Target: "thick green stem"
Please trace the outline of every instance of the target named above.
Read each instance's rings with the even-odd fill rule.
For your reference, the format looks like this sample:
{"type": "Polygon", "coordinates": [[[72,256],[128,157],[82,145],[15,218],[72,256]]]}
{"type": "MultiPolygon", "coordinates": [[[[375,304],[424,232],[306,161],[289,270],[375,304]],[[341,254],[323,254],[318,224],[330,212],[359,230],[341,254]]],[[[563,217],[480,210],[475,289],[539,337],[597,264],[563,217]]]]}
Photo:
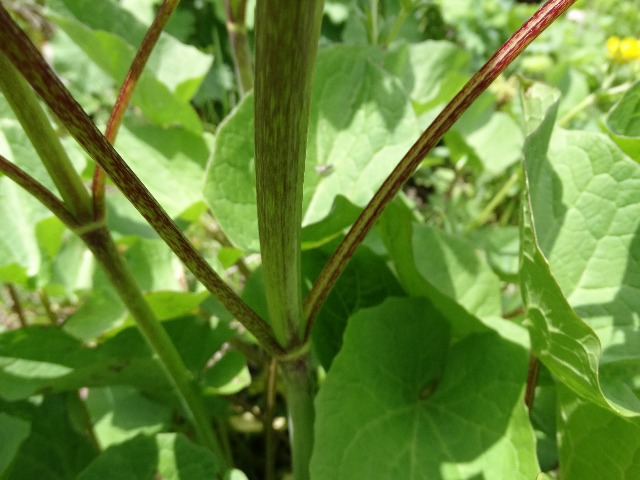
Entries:
{"type": "Polygon", "coordinates": [[[285,347],[298,346],[302,340],[305,328],[301,312],[301,287],[300,236],[302,212],[302,189],[312,80],[322,15],[322,0],[311,0],[304,2],[291,2],[287,0],[261,0],[256,7],[256,72],[255,95],[255,156],[259,233],[270,324],[279,343],[285,347]]]}
{"type": "MultiPolygon", "coordinates": [[[[323,0],[309,0],[305,2],[291,2],[287,0],[262,0],[257,2],[256,15],[255,150],[256,180],[260,240],[265,284],[270,323],[278,342],[290,352],[304,347],[306,326],[302,313],[300,236],[302,211],[302,193],[312,81],[323,10],[323,0]]],[[[289,417],[294,479],[307,480],[313,443],[314,396],[315,390],[308,354],[295,353],[298,359],[283,362],[281,369],[285,384],[289,417]]]]}
{"type": "Polygon", "coordinates": [[[89,221],[93,220],[92,204],[89,194],[77,172],[76,172],[33,91],[18,72],[14,65],[0,52],[0,89],[11,107],[41,159],[46,169],[61,195],[69,211],[80,221],[89,221]]]}
{"type": "Polygon", "coordinates": [[[306,355],[293,361],[282,363],[281,369],[286,388],[289,423],[289,431],[292,455],[293,472],[295,480],[310,480],[309,466],[313,448],[315,412],[314,408],[315,388],[315,378],[313,370],[310,364],[309,356],[306,355]]]}
{"type": "Polygon", "coordinates": [[[521,27],[504,44],[491,58],[467,83],[424,132],[385,181],[356,221],[316,280],[304,303],[304,309],[307,326],[306,337],[310,335],[312,323],[319,312],[327,296],[358,247],[384,210],[387,205],[399,191],[428,153],[448,130],[479,96],[530,43],[573,4],[577,0],[549,0],[521,27]]]}
{"type": "Polygon", "coordinates": [[[220,278],[206,261],[200,256],[191,243],[150,193],[131,169],[99,131],[52,70],[39,52],[19,28],[0,3],[0,49],[19,71],[77,141],[88,153],[107,173],[116,185],[196,277],[260,342],[263,347],[271,354],[279,357],[285,354],[284,350],[276,341],[268,324],[241,300],[235,292],[220,278]]]}
{"type": "Polygon", "coordinates": [[[123,302],[135,320],[137,325],[176,389],[186,411],[193,423],[202,443],[216,454],[223,470],[229,466],[224,464],[226,458],[211,427],[211,424],[191,375],[166,331],[153,313],[123,258],[120,254],[108,230],[103,226],[85,232],[80,235],[103,269],[123,302]]]}
{"type": "Polygon", "coordinates": [[[254,74],[247,30],[245,22],[246,12],[246,0],[225,0],[226,24],[231,46],[236,76],[241,95],[244,95],[253,88],[254,80],[254,74]]]}

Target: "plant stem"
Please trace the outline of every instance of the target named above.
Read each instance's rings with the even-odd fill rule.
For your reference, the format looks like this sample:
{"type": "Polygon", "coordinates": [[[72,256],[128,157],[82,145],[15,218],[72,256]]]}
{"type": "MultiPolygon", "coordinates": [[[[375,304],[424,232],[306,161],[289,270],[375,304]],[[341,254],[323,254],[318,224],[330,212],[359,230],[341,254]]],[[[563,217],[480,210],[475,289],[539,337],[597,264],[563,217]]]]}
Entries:
{"type": "Polygon", "coordinates": [[[244,95],[253,88],[254,80],[254,75],[251,55],[247,31],[245,22],[246,12],[246,0],[225,0],[226,24],[232,51],[232,53],[237,81],[241,95],[244,95]]]}
{"type": "Polygon", "coordinates": [[[44,289],[40,289],[38,293],[40,300],[45,311],[45,313],[48,319],[54,326],[58,324],[56,316],[52,310],[50,301],[48,296],[44,289]]]}
{"type": "Polygon", "coordinates": [[[11,299],[12,303],[11,308],[18,318],[21,327],[27,326],[27,322],[25,314],[17,292],[14,286],[10,283],[6,283],[5,287],[11,299]]]}
{"type": "Polygon", "coordinates": [[[379,0],[369,0],[369,11],[367,12],[369,32],[369,41],[371,45],[378,45],[378,38],[379,34],[378,29],[378,6],[379,0]]]}
{"type": "Polygon", "coordinates": [[[307,322],[306,338],[310,335],[312,324],[331,289],[335,284],[349,260],[390,201],[395,196],[419,165],[422,160],[448,130],[476,99],[519,54],[556,19],[570,7],[577,0],[549,0],[521,27],[517,30],[491,58],[467,83],[425,131],[411,148],[375,194],[338,247],[316,281],[305,300],[304,311],[307,322]]]}
{"type": "Polygon", "coordinates": [[[191,375],[163,326],[154,315],[123,258],[120,254],[107,228],[101,226],[87,231],[80,235],[103,269],[121,299],[135,320],[137,325],[175,387],[186,411],[192,421],[203,444],[215,454],[221,463],[221,470],[228,468],[225,456],[212,429],[211,424],[191,375]]]}
{"type": "Polygon", "coordinates": [[[64,203],[43,185],[0,154],[0,171],[21,187],[28,192],[45,206],[66,225],[73,230],[81,225],[78,221],[67,208],[64,203]]]}
{"type": "Polygon", "coordinates": [[[537,385],[540,367],[540,361],[534,354],[530,354],[528,370],[526,389],[525,396],[525,404],[529,412],[531,412],[535,396],[535,390],[537,385]]]}
{"type": "Polygon", "coordinates": [[[305,330],[302,314],[300,237],[302,213],[302,189],[312,80],[322,17],[322,0],[310,0],[306,2],[291,2],[287,0],[261,0],[256,7],[256,73],[255,96],[255,158],[259,232],[269,319],[279,345],[287,347],[300,345],[305,330]]]}
{"type": "Polygon", "coordinates": [[[307,480],[313,443],[314,396],[315,392],[314,376],[305,347],[305,321],[302,315],[300,237],[302,213],[302,193],[312,82],[323,11],[323,0],[292,2],[285,0],[259,0],[256,11],[255,153],[256,181],[259,229],[265,288],[269,313],[269,320],[277,340],[295,359],[282,362],[281,366],[286,392],[293,463],[293,475],[296,480],[307,480]]]}
{"type": "Polygon", "coordinates": [[[289,423],[289,431],[292,455],[293,475],[295,480],[310,480],[309,468],[311,456],[313,449],[315,412],[314,407],[315,390],[316,386],[314,374],[308,355],[295,360],[281,363],[281,369],[286,387],[286,391],[289,423]]]}
{"type": "Polygon", "coordinates": [[[0,4],[0,49],[21,73],[32,87],[89,155],[99,163],[116,185],[176,254],[185,265],[222,304],[233,315],[259,340],[261,344],[271,355],[281,356],[286,353],[275,340],[268,324],[241,300],[237,294],[219,277],[211,267],[198,253],[193,246],[139,179],[95,126],[26,36],[19,28],[0,4]]]}
{"type": "Polygon", "coordinates": [[[272,358],[269,362],[268,366],[265,396],[266,397],[265,404],[264,423],[265,439],[265,480],[275,480],[275,464],[276,442],[275,432],[273,426],[276,403],[276,391],[277,383],[278,363],[277,359],[272,358]]]}
{"type": "MultiPolygon", "coordinates": [[[[145,66],[160,35],[178,4],[180,0],[164,0],[144,38],[140,47],[137,52],[120,90],[114,106],[110,114],[105,131],[105,136],[110,143],[114,144],[120,126],[131,97],[145,66]]],[[[92,186],[95,220],[101,219],[105,214],[105,194],[106,172],[97,164],[94,173],[92,186]]]]}
{"type": "Polygon", "coordinates": [[[77,172],[76,172],[49,121],[32,90],[13,65],[4,55],[0,53],[0,89],[41,159],[46,169],[61,195],[69,211],[80,221],[89,221],[93,220],[92,204],[89,194],[77,172]]]}

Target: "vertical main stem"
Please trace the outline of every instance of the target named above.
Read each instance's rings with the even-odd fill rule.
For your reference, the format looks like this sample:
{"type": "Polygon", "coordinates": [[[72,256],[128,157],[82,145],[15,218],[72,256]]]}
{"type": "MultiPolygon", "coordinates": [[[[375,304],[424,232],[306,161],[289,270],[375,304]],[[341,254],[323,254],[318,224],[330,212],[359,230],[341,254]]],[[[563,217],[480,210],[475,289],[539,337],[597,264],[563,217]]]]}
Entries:
{"type": "Polygon", "coordinates": [[[259,231],[267,300],[271,325],[277,340],[284,347],[293,347],[299,344],[304,335],[304,320],[301,313],[300,235],[302,212],[302,193],[312,80],[322,17],[323,0],[308,0],[304,2],[291,2],[287,0],[261,0],[256,4],[255,117],[255,160],[259,231]]]}
{"type": "MultiPolygon", "coordinates": [[[[304,348],[306,325],[302,312],[300,239],[302,212],[302,193],[313,76],[323,10],[323,0],[292,1],[286,0],[259,0],[256,5],[255,113],[255,158],[259,232],[266,294],[269,314],[269,321],[277,341],[286,351],[291,352],[304,348]]],[[[295,480],[306,480],[310,478],[309,466],[313,446],[314,396],[315,392],[314,377],[307,353],[293,360],[283,362],[281,369],[286,390],[294,474],[295,480]]]]}
{"type": "Polygon", "coordinates": [[[309,356],[305,356],[290,362],[282,363],[281,369],[286,389],[286,393],[289,423],[289,430],[291,441],[292,461],[294,476],[294,480],[310,480],[309,466],[313,448],[315,412],[314,408],[315,388],[315,378],[310,361],[309,356]]]}

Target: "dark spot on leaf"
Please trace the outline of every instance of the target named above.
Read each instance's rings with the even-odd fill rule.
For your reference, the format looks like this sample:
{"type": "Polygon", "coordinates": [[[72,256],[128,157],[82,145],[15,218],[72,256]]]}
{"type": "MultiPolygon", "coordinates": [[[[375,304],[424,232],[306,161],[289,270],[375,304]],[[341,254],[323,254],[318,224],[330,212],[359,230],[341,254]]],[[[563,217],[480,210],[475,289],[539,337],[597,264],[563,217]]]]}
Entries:
{"type": "Polygon", "coordinates": [[[423,386],[419,393],[419,397],[421,400],[425,400],[432,396],[435,391],[436,390],[438,385],[438,381],[437,380],[433,380],[433,381],[423,386]]]}

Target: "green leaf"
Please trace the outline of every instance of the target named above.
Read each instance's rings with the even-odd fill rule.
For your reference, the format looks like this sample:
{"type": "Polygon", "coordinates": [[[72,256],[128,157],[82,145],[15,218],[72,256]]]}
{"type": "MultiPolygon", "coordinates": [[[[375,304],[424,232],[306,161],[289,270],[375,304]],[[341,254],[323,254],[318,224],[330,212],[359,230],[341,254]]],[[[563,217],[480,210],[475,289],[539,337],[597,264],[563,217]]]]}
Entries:
{"type": "Polygon", "coordinates": [[[423,299],[390,299],[380,306],[360,311],[350,319],[345,335],[344,347],[335,359],[317,398],[316,437],[311,472],[312,478],[337,480],[358,478],[381,479],[397,478],[405,480],[431,478],[437,479],[502,478],[529,480],[538,473],[533,434],[523,402],[523,386],[527,368],[527,356],[525,350],[493,334],[471,335],[449,349],[449,328],[447,322],[423,299]]]}
{"type": "Polygon", "coordinates": [[[636,82],[624,95],[608,114],[606,121],[606,125],[612,138],[624,152],[636,161],[640,162],[640,82],[636,82]]]}
{"type": "Polygon", "coordinates": [[[360,214],[361,209],[354,205],[345,197],[341,195],[337,195],[332,206],[330,213],[326,218],[318,222],[307,225],[302,229],[301,237],[302,249],[309,249],[316,248],[332,240],[337,237],[345,230],[350,227],[360,214]]]}
{"type": "MultiPolygon", "coordinates": [[[[182,44],[168,34],[162,34],[140,79],[133,96],[133,103],[139,106],[149,118],[161,125],[181,125],[192,131],[201,132],[201,124],[189,101],[193,97],[212,63],[212,57],[199,51],[193,47],[182,44]]],[[[118,85],[123,81],[147,28],[128,12],[114,2],[107,0],[98,3],[87,0],[56,0],[48,3],[51,18],[97,65],[114,79],[118,85]]]]}
{"type": "Polygon", "coordinates": [[[236,393],[250,385],[251,381],[251,376],[247,366],[246,356],[235,350],[220,351],[219,358],[214,359],[215,363],[205,371],[202,382],[205,393],[228,395],[236,393]]]}
{"type": "Polygon", "coordinates": [[[306,171],[305,176],[304,215],[303,224],[307,225],[325,218],[329,213],[335,197],[340,194],[345,196],[352,204],[363,207],[419,135],[417,121],[400,83],[383,69],[381,52],[375,48],[344,45],[330,48],[319,53],[314,80],[306,171]],[[331,171],[327,174],[322,173],[322,169],[331,165],[331,171]]]}
{"type": "Polygon", "coordinates": [[[153,480],[154,475],[158,461],[159,452],[153,438],[140,436],[116,446],[109,447],[80,473],[78,480],[104,479],[117,472],[118,479],[127,480],[153,480]]]}
{"type": "Polygon", "coordinates": [[[564,480],[582,480],[588,478],[614,480],[629,480],[640,477],[640,426],[621,418],[610,411],[583,400],[566,389],[560,389],[560,426],[560,477],[564,480]]]}
{"type": "MultiPolygon", "coordinates": [[[[60,329],[51,327],[27,327],[17,330],[0,333],[0,397],[10,401],[26,398],[36,394],[76,390],[82,387],[113,385],[130,385],[146,391],[167,392],[171,387],[165,373],[152,355],[148,346],[137,329],[133,327],[126,328],[96,347],[88,347],[60,329]]],[[[188,368],[200,373],[222,343],[230,338],[230,330],[222,323],[216,326],[196,317],[186,317],[163,323],[188,368]]]]}
{"type": "Polygon", "coordinates": [[[97,453],[86,437],[82,435],[76,430],[70,417],[69,400],[66,395],[46,396],[35,410],[31,420],[31,432],[21,445],[10,466],[3,476],[3,480],[29,480],[37,478],[43,480],[75,480],[79,472],[94,458],[97,453]]]}
{"type": "MultiPolygon", "coordinates": [[[[413,43],[409,44],[401,43],[395,44],[385,58],[384,63],[386,69],[398,77],[401,81],[407,94],[416,105],[416,110],[420,113],[433,110],[445,102],[450,100],[459,88],[463,86],[466,80],[465,76],[460,73],[469,62],[469,54],[454,43],[446,41],[436,41],[430,40],[420,43],[413,43]]],[[[424,118],[422,124],[426,126],[424,118]]]]}
{"type": "MultiPolygon", "coordinates": [[[[316,224],[331,214],[335,199],[340,195],[357,207],[363,207],[418,135],[415,116],[397,79],[381,68],[382,54],[375,48],[345,45],[333,47],[319,52],[314,81],[304,185],[303,210],[303,226],[316,224]]],[[[248,95],[220,127],[216,136],[216,146],[205,180],[205,198],[226,233],[238,247],[250,250],[258,250],[258,243],[253,142],[253,100],[248,95]]],[[[341,220],[331,233],[337,233],[345,226],[341,220]]]]}
{"type": "Polygon", "coordinates": [[[4,412],[0,412],[0,445],[2,445],[2,449],[0,449],[0,476],[4,473],[5,469],[9,466],[17,452],[22,442],[29,436],[31,428],[30,422],[19,417],[10,415],[4,412]]]}
{"type": "Polygon", "coordinates": [[[111,478],[117,471],[117,478],[124,480],[152,480],[158,477],[168,480],[177,480],[183,478],[187,478],[191,480],[209,480],[216,475],[216,464],[212,453],[188,440],[182,435],[171,433],[165,433],[150,437],[141,435],[121,444],[110,447],[99,456],[78,476],[78,480],[93,480],[111,478]]]}
{"type": "Polygon", "coordinates": [[[492,112],[488,119],[479,124],[472,122],[464,122],[466,114],[454,128],[456,132],[475,158],[479,161],[483,171],[488,178],[496,177],[502,174],[521,157],[521,152],[523,141],[522,129],[511,116],[504,112],[492,112]]]}
{"type": "Polygon", "coordinates": [[[56,392],[79,389],[84,386],[114,384],[132,384],[145,387],[162,389],[167,387],[167,380],[140,339],[137,349],[130,349],[128,345],[114,340],[99,348],[89,348],[57,328],[47,327],[27,327],[19,330],[5,331],[0,336],[0,397],[11,401],[29,397],[37,393],[56,392]]]}
{"type": "MultiPolygon", "coordinates": [[[[37,241],[35,234],[38,223],[53,216],[48,209],[6,177],[0,177],[0,236],[0,281],[25,284],[28,278],[37,276],[46,260],[47,245],[37,241]],[[44,259],[42,252],[43,247],[45,251],[44,259]]],[[[0,154],[15,164],[42,183],[50,190],[57,193],[56,188],[22,128],[4,98],[0,96],[0,154]]]]}
{"type": "Polygon", "coordinates": [[[214,152],[205,174],[204,197],[226,234],[235,244],[244,249],[259,250],[255,185],[254,147],[253,142],[253,96],[250,94],[245,96],[236,108],[220,125],[216,134],[214,152]]]}
{"type": "Polygon", "coordinates": [[[499,279],[469,241],[441,232],[422,224],[413,224],[412,212],[398,199],[389,205],[379,221],[379,229],[403,288],[411,295],[428,298],[433,304],[451,323],[454,337],[460,338],[470,333],[479,333],[493,329],[504,337],[522,345],[527,345],[526,332],[519,325],[501,318],[501,303],[499,279]]]}
{"type": "Polygon", "coordinates": [[[94,433],[101,447],[106,448],[112,445],[124,442],[140,434],[150,435],[158,433],[171,422],[172,409],[165,405],[161,405],[131,387],[113,386],[114,387],[90,388],[86,401],[87,410],[91,417],[94,433]]]}
{"type": "Polygon", "coordinates": [[[201,189],[204,170],[209,154],[209,148],[203,136],[195,134],[181,128],[164,128],[152,125],[145,125],[129,122],[121,127],[115,146],[130,166],[160,203],[171,217],[178,217],[194,205],[202,201],[201,189]]]}
{"type": "Polygon", "coordinates": [[[413,242],[413,249],[415,256],[416,267],[421,275],[437,289],[460,304],[470,313],[481,318],[501,315],[500,283],[498,278],[493,272],[484,259],[477,254],[471,243],[465,240],[424,225],[416,225],[414,229],[413,242]]]}
{"type": "Polygon", "coordinates": [[[196,293],[188,292],[162,291],[147,293],[145,297],[155,315],[158,320],[167,320],[179,317],[193,313],[197,308],[210,294],[206,291],[196,293]]]}
{"type": "Polygon", "coordinates": [[[405,291],[412,296],[428,298],[442,314],[446,316],[452,324],[453,336],[457,338],[472,333],[487,331],[487,327],[476,317],[471,314],[461,305],[426,279],[418,269],[415,258],[417,254],[414,248],[414,232],[413,215],[408,207],[399,199],[395,199],[386,209],[378,223],[379,230],[394,266],[401,284],[405,291]]]}
{"type": "Polygon", "coordinates": [[[594,133],[553,131],[555,115],[554,96],[547,88],[536,86],[529,90],[525,108],[530,112],[528,122],[530,133],[525,148],[525,192],[523,200],[521,279],[533,349],[550,370],[564,383],[581,396],[623,415],[637,415],[640,410],[640,401],[609,380],[603,366],[637,360],[640,343],[638,312],[640,308],[635,272],[640,270],[636,255],[640,225],[640,167],[621,152],[604,136],[594,133]]]}
{"type": "MultiPolygon", "coordinates": [[[[167,320],[191,313],[207,296],[206,292],[193,293],[184,291],[180,279],[184,274],[183,268],[177,261],[175,255],[162,240],[138,238],[129,239],[130,244],[125,253],[125,258],[139,286],[144,292],[148,292],[145,296],[153,311],[160,320],[167,320]]],[[[83,340],[92,340],[109,329],[119,325],[127,318],[127,311],[102,269],[96,268],[90,288],[90,295],[77,311],[68,318],[63,327],[65,331],[83,340]]]]}
{"type": "MultiPolygon", "coordinates": [[[[328,370],[335,356],[342,346],[343,334],[349,318],[360,309],[374,306],[384,301],[387,297],[404,295],[402,288],[388,267],[384,258],[377,255],[365,247],[361,247],[356,252],[327,299],[314,324],[312,331],[312,336],[314,351],[325,369],[328,370]]],[[[313,250],[303,256],[303,276],[310,282],[315,279],[328,260],[332,252],[332,247],[322,250],[313,250]]]]}
{"type": "Polygon", "coordinates": [[[517,280],[519,269],[519,228],[516,226],[495,226],[472,231],[470,235],[473,242],[485,251],[487,257],[487,261],[494,271],[503,281],[514,282],[517,280]]]}

